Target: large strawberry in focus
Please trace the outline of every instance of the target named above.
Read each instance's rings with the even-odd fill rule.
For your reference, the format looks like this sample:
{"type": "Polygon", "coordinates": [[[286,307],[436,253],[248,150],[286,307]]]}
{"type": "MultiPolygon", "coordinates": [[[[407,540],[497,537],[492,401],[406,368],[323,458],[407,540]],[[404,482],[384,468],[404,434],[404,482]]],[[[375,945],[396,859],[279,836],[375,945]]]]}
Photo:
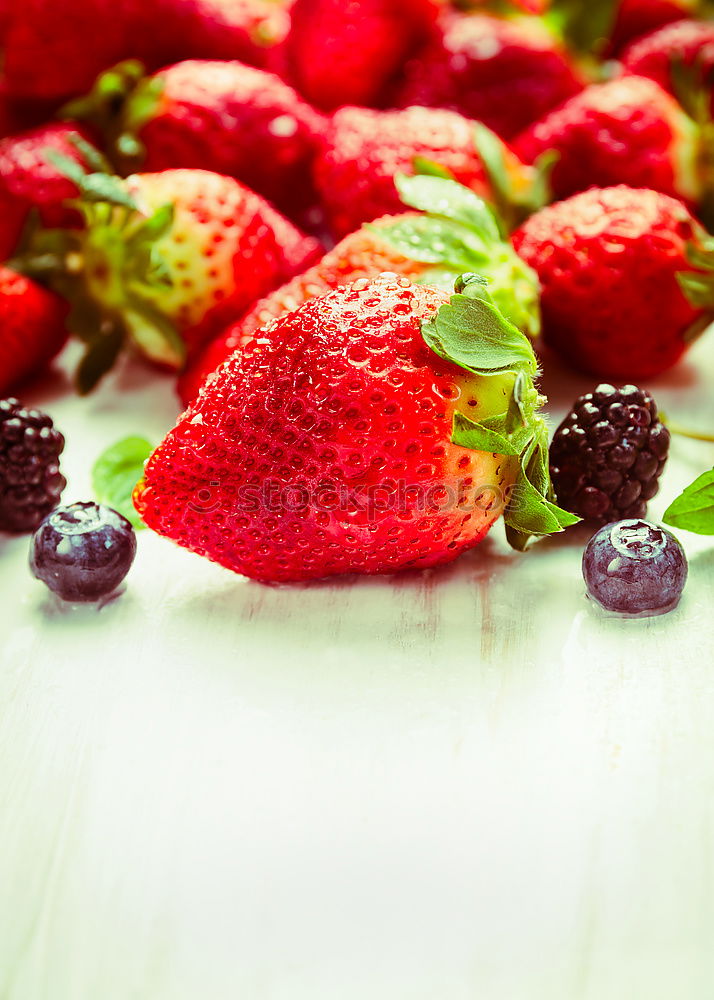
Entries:
{"type": "Polygon", "coordinates": [[[501,236],[496,221],[489,209],[473,192],[450,180],[431,176],[397,177],[397,183],[402,203],[425,214],[409,212],[383,218],[348,235],[313,266],[256,303],[251,310],[193,358],[179,380],[179,393],[185,404],[195,397],[204,382],[231,354],[249,344],[266,324],[297,308],[300,304],[362,277],[372,278],[385,270],[409,277],[411,281],[451,289],[458,274],[475,269],[489,280],[489,291],[503,315],[529,336],[537,337],[540,327],[538,278],[501,236]]]}
{"type": "Polygon", "coordinates": [[[315,240],[306,237],[265,201],[233,179],[202,170],[176,170],[134,175],[123,182],[106,174],[84,175],[78,170],[72,176],[84,196],[79,205],[86,225],[80,230],[39,230],[20,262],[27,273],[41,275],[73,304],[72,330],[87,342],[87,352],[79,373],[79,388],[87,392],[112,364],[128,341],[153,361],[180,368],[188,351],[194,350],[251,306],[253,302],[317,259],[322,250],[315,240]]]}
{"type": "Polygon", "coordinates": [[[346,107],[335,113],[327,130],[324,146],[315,163],[315,182],[331,231],[339,238],[355,230],[363,223],[400,210],[401,202],[394,180],[396,174],[429,171],[440,172],[456,180],[499,208],[504,216],[542,197],[540,171],[524,166],[496,136],[483,126],[454,112],[431,108],[412,107],[403,110],[385,111],[346,107]]]}
{"type": "Polygon", "coordinates": [[[513,543],[523,548],[529,535],[556,532],[575,520],[553,505],[548,472],[547,431],[536,411],[542,401],[532,383],[537,367],[530,342],[501,316],[478,277],[458,281],[456,296],[387,273],[370,281],[365,278],[303,305],[268,328],[265,343],[229,358],[152,456],[134,496],[137,510],[150,528],[235,571],[265,582],[301,581],[348,572],[375,574],[440,565],[477,544],[502,513],[513,543]]]}
{"type": "Polygon", "coordinates": [[[620,186],[606,189],[593,189],[548,207],[529,219],[512,237],[516,250],[538,274],[542,288],[542,335],[544,342],[574,367],[612,381],[633,382],[653,377],[675,364],[690,344],[714,320],[714,241],[708,237],[682,203],[658,192],[620,186]]]}
{"type": "Polygon", "coordinates": [[[5,261],[13,255],[18,246],[30,212],[35,211],[44,225],[50,227],[76,225],[81,217],[65,203],[78,195],[77,186],[53,163],[52,154],[60,154],[78,165],[88,165],[87,157],[95,163],[98,153],[86,143],[86,133],[74,123],[53,123],[0,140],[0,261],[5,261]]]}
{"type": "Polygon", "coordinates": [[[7,22],[4,67],[9,92],[18,97],[62,100],[88,91],[98,74],[123,59],[137,58],[153,69],[185,58],[236,59],[260,65],[266,61],[269,49],[286,35],[289,22],[285,4],[271,0],[124,0],[118,3],[107,0],[24,0],[11,6],[7,22]]]}
{"type": "Polygon", "coordinates": [[[4,267],[0,267],[0,396],[23,380],[39,373],[60,351],[67,339],[67,329],[66,324],[68,309],[64,301],[27,278],[4,267]]]}
{"type": "Polygon", "coordinates": [[[408,65],[405,81],[396,98],[399,106],[420,105],[450,109],[482,122],[506,140],[511,138],[582,88],[582,80],[564,49],[537,19],[509,20],[483,15],[453,15],[445,22],[443,34],[408,65]]]}
{"type": "Polygon", "coordinates": [[[386,89],[411,53],[433,30],[441,4],[440,0],[295,0],[291,7],[291,29],[280,51],[283,74],[314,106],[329,111],[344,105],[378,105],[384,102],[386,89]]]}
{"type": "Polygon", "coordinates": [[[549,151],[559,154],[551,175],[551,186],[558,199],[594,186],[603,187],[620,183],[635,187],[648,187],[683,199],[694,205],[705,193],[700,167],[702,137],[699,128],[682,110],[673,97],[651,80],[631,76],[588,87],[521,135],[514,143],[515,152],[525,163],[532,163],[549,151]]]}
{"type": "Polygon", "coordinates": [[[289,212],[313,202],[311,168],[324,127],[324,119],[276,75],[238,62],[187,60],[165,68],[153,75],[143,76],[141,64],[130,60],[101,75],[89,97],[72,102],[66,110],[69,117],[87,119],[104,133],[110,158],[127,174],[140,168],[149,173],[179,167],[201,168],[234,177],[289,212]]]}

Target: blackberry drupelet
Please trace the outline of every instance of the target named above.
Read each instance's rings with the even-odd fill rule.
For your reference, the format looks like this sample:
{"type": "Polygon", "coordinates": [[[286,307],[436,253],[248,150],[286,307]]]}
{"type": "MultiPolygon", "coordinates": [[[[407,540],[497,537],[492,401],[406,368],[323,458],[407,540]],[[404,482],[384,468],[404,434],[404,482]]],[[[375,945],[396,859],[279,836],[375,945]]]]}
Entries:
{"type": "Polygon", "coordinates": [[[605,523],[644,516],[648,502],[658,491],[659,479],[668,455],[670,434],[658,418],[657,406],[651,394],[632,385],[618,389],[608,384],[601,384],[593,392],[581,396],[555,433],[550,452],[551,474],[559,504],[588,520],[605,523]]]}
{"type": "Polygon", "coordinates": [[[54,427],[51,418],[38,410],[25,409],[17,399],[0,400],[0,531],[21,533],[33,531],[58,504],[66,482],[60,471],[59,459],[64,447],[64,438],[54,427]]]}

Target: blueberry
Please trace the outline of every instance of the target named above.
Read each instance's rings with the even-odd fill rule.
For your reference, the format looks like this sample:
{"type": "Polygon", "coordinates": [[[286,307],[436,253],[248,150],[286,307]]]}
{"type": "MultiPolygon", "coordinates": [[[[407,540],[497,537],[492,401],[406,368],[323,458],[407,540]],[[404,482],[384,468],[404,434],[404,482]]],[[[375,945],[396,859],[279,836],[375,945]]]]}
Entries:
{"type": "Polygon", "coordinates": [[[630,616],[644,616],[661,614],[673,609],[678,603],[687,578],[688,568],[685,554],[679,542],[668,530],[639,519],[630,519],[605,525],[591,539],[583,554],[583,572],[589,596],[607,610],[630,616]]]}
{"type": "Polygon", "coordinates": [[[111,595],[124,580],[134,560],[136,552],[136,535],[129,521],[113,509],[93,503],[76,503],[69,506],[59,507],[46,517],[33,536],[30,553],[30,566],[32,573],[62,599],[69,602],[92,602],[111,595]]]}

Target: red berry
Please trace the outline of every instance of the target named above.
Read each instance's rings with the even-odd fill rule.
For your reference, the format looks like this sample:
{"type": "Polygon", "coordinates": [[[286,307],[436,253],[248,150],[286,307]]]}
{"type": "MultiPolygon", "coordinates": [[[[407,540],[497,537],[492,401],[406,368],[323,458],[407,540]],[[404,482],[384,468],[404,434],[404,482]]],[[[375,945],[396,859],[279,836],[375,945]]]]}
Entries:
{"type": "Polygon", "coordinates": [[[654,376],[672,366],[682,356],[693,334],[708,314],[707,308],[690,304],[680,286],[680,275],[694,270],[688,258],[688,245],[700,243],[701,231],[683,203],[657,192],[620,186],[606,189],[593,189],[550,206],[530,218],[512,238],[516,250],[538,274],[542,286],[543,341],[575,367],[609,379],[637,381],[654,376]]]}

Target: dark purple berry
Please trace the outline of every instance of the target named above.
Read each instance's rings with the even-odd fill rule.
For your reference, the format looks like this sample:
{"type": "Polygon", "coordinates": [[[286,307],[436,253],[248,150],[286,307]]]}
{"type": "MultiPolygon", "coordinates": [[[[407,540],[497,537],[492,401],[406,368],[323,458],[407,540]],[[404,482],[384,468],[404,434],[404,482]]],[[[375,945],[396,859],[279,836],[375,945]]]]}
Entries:
{"type": "Polygon", "coordinates": [[[64,438],[53,426],[51,418],[37,410],[25,409],[17,399],[0,399],[0,531],[23,533],[33,531],[48,513],[59,504],[66,482],[60,471],[59,458],[64,448],[64,438]]]}
{"type": "Polygon", "coordinates": [[[589,520],[605,523],[620,519],[645,516],[647,501],[657,493],[659,479],[669,450],[669,432],[658,419],[656,403],[649,393],[631,384],[618,389],[608,384],[601,384],[592,392],[580,397],[555,433],[550,452],[552,482],[561,506],[589,520]]]}
{"type": "Polygon", "coordinates": [[[130,522],[113,509],[93,503],[76,503],[70,506],[58,508],[48,515],[33,536],[30,555],[30,566],[32,573],[62,599],[69,602],[87,602],[96,601],[112,594],[120,586],[130,569],[136,555],[136,534],[130,522]]]}
{"type": "Polygon", "coordinates": [[[671,533],[663,528],[639,519],[631,519],[605,525],[590,539],[583,556],[583,572],[589,596],[608,611],[633,616],[646,616],[664,613],[673,609],[679,602],[688,574],[687,560],[681,545],[671,533]]]}

